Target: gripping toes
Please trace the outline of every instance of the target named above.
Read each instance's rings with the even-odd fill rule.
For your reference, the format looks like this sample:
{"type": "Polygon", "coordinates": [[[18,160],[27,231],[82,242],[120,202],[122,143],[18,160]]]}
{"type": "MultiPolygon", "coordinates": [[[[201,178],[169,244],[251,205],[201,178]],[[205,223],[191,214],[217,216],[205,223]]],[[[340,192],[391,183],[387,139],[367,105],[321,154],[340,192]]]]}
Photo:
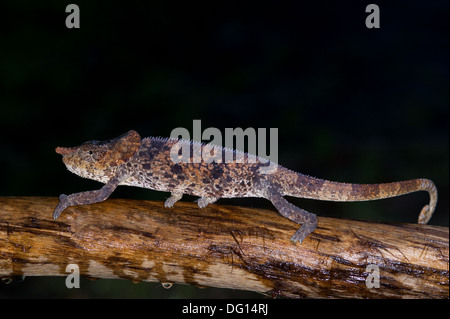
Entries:
{"type": "Polygon", "coordinates": [[[211,197],[202,197],[198,199],[194,202],[198,202],[197,203],[200,208],[204,208],[205,207],[209,204],[211,204],[217,201],[217,198],[211,197]]]}
{"type": "Polygon", "coordinates": [[[301,244],[306,237],[316,229],[317,225],[317,217],[313,214],[311,214],[308,221],[303,222],[302,226],[297,230],[291,238],[291,241],[294,243],[298,242],[301,244]]]}
{"type": "Polygon", "coordinates": [[[69,206],[67,200],[67,195],[63,194],[62,193],[59,197],[59,202],[57,206],[54,211],[53,215],[53,219],[56,220],[61,214],[63,210],[69,206]]]}
{"type": "Polygon", "coordinates": [[[164,206],[167,208],[169,208],[173,207],[174,204],[182,198],[183,194],[177,193],[171,193],[171,196],[164,202],[164,206]]]}

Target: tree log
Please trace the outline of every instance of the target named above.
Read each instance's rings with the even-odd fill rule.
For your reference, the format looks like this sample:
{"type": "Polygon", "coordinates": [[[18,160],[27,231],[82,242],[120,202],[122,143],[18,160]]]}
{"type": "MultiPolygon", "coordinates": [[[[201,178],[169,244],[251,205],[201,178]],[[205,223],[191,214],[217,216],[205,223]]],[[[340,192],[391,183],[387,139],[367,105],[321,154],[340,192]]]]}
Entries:
{"type": "Polygon", "coordinates": [[[447,227],[412,224],[390,224],[319,217],[317,230],[306,238],[302,244],[293,244],[289,239],[299,226],[276,213],[277,211],[220,205],[211,205],[201,210],[195,203],[179,202],[172,208],[164,208],[163,203],[152,201],[109,199],[102,203],[67,208],[57,221],[52,220],[52,213],[58,202],[57,198],[39,197],[0,197],[0,277],[24,276],[67,276],[66,265],[77,264],[81,275],[92,278],[119,278],[140,281],[158,281],[166,285],[181,283],[205,287],[219,287],[255,291],[275,296],[321,298],[449,298],[449,232],[447,227]]]}

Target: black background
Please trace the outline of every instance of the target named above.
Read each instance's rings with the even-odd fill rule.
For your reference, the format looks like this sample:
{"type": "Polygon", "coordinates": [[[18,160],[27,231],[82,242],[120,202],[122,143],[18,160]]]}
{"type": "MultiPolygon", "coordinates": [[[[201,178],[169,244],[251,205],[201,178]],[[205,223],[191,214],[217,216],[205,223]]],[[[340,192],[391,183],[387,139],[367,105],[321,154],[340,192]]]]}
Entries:
{"type": "MultiPolygon", "coordinates": [[[[202,120],[202,128],[215,127],[223,131],[228,127],[278,128],[278,162],[288,168],[321,178],[354,183],[377,183],[427,177],[436,183],[440,195],[435,215],[429,224],[448,226],[449,156],[448,121],[448,1],[377,1],[381,12],[381,29],[368,29],[365,25],[367,1],[270,2],[190,1],[181,2],[159,1],[75,1],[81,12],[81,29],[67,29],[65,25],[67,3],[63,1],[3,1],[0,5],[0,196],[51,196],[101,188],[99,183],[82,179],[68,172],[53,149],[57,146],[74,146],[88,140],[113,138],[131,129],[137,130],[143,136],[169,136],[173,128],[184,127],[192,132],[192,119],[202,120]]],[[[153,283],[134,284],[123,281],[82,281],[82,289],[66,290],[63,278],[27,278],[23,283],[0,287],[0,297],[225,297],[260,296],[233,291],[174,286],[168,291],[153,283]]],[[[398,198],[366,203],[334,203],[288,198],[291,202],[318,215],[397,222],[415,222],[420,209],[428,200],[427,193],[418,193],[398,198]]],[[[165,200],[169,194],[120,186],[111,197],[165,200]]],[[[219,204],[271,207],[270,203],[261,199],[220,199],[219,204]]]]}

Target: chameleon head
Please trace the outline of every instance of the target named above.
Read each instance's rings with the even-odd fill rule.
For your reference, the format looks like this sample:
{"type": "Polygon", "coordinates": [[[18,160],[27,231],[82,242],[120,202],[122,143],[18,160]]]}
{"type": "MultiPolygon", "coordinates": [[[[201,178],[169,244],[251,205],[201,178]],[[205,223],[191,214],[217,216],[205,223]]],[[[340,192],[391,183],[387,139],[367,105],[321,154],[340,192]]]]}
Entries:
{"type": "Polygon", "coordinates": [[[55,152],[63,156],[63,161],[68,170],[82,177],[91,179],[106,183],[113,176],[120,165],[130,160],[135,155],[141,144],[141,136],[135,131],[132,130],[116,138],[104,141],[90,141],[76,147],[56,147],[55,152]]]}

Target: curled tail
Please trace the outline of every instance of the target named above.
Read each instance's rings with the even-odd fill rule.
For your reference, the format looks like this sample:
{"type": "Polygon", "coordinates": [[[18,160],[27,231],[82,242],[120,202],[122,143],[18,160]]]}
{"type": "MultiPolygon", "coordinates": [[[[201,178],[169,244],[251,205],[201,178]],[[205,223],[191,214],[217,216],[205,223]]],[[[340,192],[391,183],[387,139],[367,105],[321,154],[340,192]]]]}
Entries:
{"type": "Polygon", "coordinates": [[[273,182],[277,182],[283,187],[283,195],[320,200],[335,201],[364,201],[389,198],[398,196],[418,191],[428,191],[430,198],[430,202],[422,208],[418,220],[419,223],[426,224],[431,217],[435,209],[437,202],[437,190],[435,185],[431,180],[422,178],[412,180],[388,183],[374,184],[357,184],[333,182],[312,177],[282,168],[280,168],[273,182]]]}

